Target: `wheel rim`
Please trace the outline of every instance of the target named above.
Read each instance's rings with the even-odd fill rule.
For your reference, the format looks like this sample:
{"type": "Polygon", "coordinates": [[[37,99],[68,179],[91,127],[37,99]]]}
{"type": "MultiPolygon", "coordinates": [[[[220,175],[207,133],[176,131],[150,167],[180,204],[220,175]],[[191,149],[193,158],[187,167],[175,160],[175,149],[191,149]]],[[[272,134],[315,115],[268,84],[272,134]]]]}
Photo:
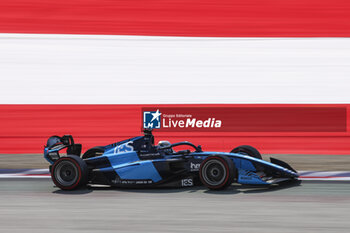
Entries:
{"type": "Polygon", "coordinates": [[[56,166],[55,171],[55,178],[61,185],[66,186],[70,186],[74,184],[78,179],[78,170],[76,166],[72,162],[68,161],[62,161],[56,166]]]}
{"type": "Polygon", "coordinates": [[[214,159],[207,161],[203,166],[202,172],[202,176],[205,182],[211,186],[214,186],[221,185],[224,181],[225,180],[227,171],[226,172],[225,166],[222,162],[216,159],[214,159]]]}

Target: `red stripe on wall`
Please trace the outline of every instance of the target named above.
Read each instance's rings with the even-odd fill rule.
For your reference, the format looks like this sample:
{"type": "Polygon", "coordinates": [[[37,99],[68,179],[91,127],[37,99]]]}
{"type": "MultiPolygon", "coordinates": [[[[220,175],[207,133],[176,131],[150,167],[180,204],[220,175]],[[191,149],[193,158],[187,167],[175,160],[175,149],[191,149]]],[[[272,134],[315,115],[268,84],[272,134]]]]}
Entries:
{"type": "MultiPolygon", "coordinates": [[[[0,153],[41,153],[48,137],[54,135],[73,134],[75,141],[83,144],[83,150],[99,145],[105,145],[141,134],[141,107],[154,108],[180,107],[231,108],[265,108],[271,111],[282,107],[319,108],[345,108],[349,111],[350,105],[233,105],[124,105],[0,105],[0,153]]],[[[349,125],[347,125],[346,132],[332,132],[319,130],[318,132],[214,132],[159,132],[155,131],[156,142],[160,140],[169,140],[173,142],[188,140],[196,144],[201,144],[205,150],[228,151],[234,147],[243,144],[249,144],[256,147],[264,153],[334,154],[350,154],[350,142],[349,125]]],[[[349,114],[345,118],[348,123],[349,114]]],[[[255,121],[259,121],[258,115],[255,121]]]]}
{"type": "Polygon", "coordinates": [[[281,0],[179,0],[135,0],[131,1],[127,0],[60,0],[1,0],[0,5],[0,32],[7,33],[46,33],[69,34],[102,34],[135,35],[189,36],[247,37],[350,37],[350,2],[346,0],[295,0],[291,1],[281,0]]]}

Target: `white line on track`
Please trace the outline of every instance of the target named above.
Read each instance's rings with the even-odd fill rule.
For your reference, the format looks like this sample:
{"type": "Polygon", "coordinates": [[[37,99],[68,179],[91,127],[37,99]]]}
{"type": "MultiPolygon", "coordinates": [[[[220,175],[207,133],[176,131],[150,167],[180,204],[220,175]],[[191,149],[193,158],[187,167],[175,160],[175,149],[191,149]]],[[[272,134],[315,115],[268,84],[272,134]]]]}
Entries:
{"type": "MultiPolygon", "coordinates": [[[[300,171],[299,174],[300,175],[299,180],[309,180],[330,181],[350,181],[350,171],[300,171]]],[[[29,170],[19,173],[12,173],[0,174],[0,178],[51,178],[48,169],[32,169],[34,170],[29,170]]]]}

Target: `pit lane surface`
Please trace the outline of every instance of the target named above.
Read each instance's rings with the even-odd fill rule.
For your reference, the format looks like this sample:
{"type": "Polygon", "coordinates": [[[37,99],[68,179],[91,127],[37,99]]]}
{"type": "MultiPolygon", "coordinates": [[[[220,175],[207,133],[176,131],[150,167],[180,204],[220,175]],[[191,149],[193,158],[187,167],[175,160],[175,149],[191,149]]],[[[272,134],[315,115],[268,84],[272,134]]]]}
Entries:
{"type": "Polygon", "coordinates": [[[287,185],[282,187],[261,188],[235,185],[224,191],[214,192],[201,187],[177,189],[155,189],[151,190],[129,189],[92,188],[70,192],[61,191],[54,187],[50,179],[0,179],[0,232],[7,232],[173,232],[320,232],[346,232],[350,227],[350,186],[349,182],[318,182],[304,181],[300,184],[287,185]]]}

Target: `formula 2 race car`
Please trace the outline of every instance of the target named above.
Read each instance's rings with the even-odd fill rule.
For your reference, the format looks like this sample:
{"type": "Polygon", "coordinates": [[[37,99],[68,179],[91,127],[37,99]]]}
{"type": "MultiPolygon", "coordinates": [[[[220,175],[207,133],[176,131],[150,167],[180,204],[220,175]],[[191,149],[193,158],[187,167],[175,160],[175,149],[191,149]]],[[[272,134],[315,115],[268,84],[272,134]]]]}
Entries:
{"type": "Polygon", "coordinates": [[[53,136],[49,138],[44,150],[44,156],[51,165],[50,170],[52,179],[56,186],[64,190],[70,190],[90,184],[100,184],[121,187],[179,187],[199,185],[204,185],[210,189],[216,190],[228,188],[233,181],[242,184],[267,185],[276,184],[297,179],[299,174],[285,162],[272,158],[270,162],[264,161],[258,151],[250,146],[238,146],[229,153],[221,152],[204,152],[201,147],[188,142],[180,142],[172,144],[166,141],[160,141],[158,145],[154,145],[154,137],[151,130],[146,129],[143,136],[136,137],[105,146],[100,146],[89,149],[80,157],[82,144],[75,144],[72,135],[58,136],[53,136]],[[191,149],[175,151],[175,147],[186,146],[191,149]],[[58,151],[67,148],[67,155],[61,156],[58,151]]]}

